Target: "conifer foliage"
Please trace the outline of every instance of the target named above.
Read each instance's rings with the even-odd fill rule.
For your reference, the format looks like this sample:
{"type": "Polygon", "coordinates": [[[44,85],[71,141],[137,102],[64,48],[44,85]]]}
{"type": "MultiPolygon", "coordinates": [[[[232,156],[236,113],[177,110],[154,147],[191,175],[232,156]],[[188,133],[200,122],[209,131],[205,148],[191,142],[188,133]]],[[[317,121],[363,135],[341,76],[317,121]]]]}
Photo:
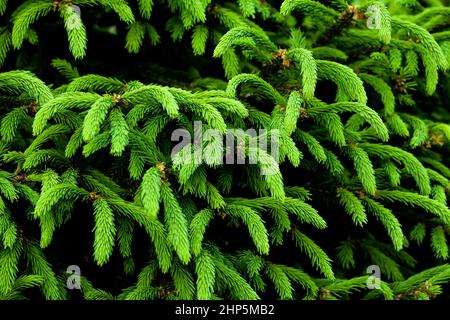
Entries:
{"type": "Polygon", "coordinates": [[[420,299],[449,298],[450,271],[449,256],[450,214],[447,198],[450,191],[450,3],[446,0],[423,1],[417,0],[322,1],[312,0],[159,0],[0,0],[0,299],[70,299],[81,297],[88,300],[205,299],[420,299]],[[174,155],[174,134],[182,128],[193,136],[213,129],[224,135],[231,129],[241,129],[239,150],[248,164],[222,162],[229,154],[216,139],[203,139],[199,145],[192,142],[174,155]],[[277,131],[279,151],[276,156],[255,143],[248,130],[255,130],[269,141],[277,131]],[[249,165],[255,149],[260,157],[249,165]]]}

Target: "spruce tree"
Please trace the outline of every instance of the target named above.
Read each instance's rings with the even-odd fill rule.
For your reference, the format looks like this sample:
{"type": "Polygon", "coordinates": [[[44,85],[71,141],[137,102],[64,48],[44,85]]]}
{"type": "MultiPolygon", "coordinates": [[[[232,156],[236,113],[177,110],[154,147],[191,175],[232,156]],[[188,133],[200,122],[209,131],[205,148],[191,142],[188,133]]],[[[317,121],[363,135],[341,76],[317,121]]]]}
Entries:
{"type": "Polygon", "coordinates": [[[0,299],[77,299],[97,300],[198,299],[350,299],[425,300],[449,297],[450,264],[449,259],[450,211],[446,202],[450,189],[450,113],[450,4],[448,0],[372,0],[366,1],[264,0],[30,0],[24,1],[0,0],[0,288],[0,299]],[[221,135],[190,144],[174,154],[174,133],[181,129],[193,136],[213,129],[221,135]],[[221,139],[232,130],[239,134],[233,150],[224,149],[221,139]],[[254,142],[259,139],[277,142],[277,155],[254,142]],[[76,268],[81,272],[79,291],[69,286],[76,268]],[[223,159],[240,155],[247,164],[229,163],[223,159]]]}

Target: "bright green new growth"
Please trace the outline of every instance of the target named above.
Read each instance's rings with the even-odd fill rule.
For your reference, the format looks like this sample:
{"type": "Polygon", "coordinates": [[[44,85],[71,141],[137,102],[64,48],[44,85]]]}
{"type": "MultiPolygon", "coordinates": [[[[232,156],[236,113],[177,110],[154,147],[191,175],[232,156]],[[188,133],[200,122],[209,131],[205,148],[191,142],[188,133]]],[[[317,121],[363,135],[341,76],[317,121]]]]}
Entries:
{"type": "Polygon", "coordinates": [[[94,201],[93,205],[94,209],[95,224],[94,231],[95,236],[94,245],[94,257],[96,261],[100,266],[106,263],[109,259],[112,253],[114,243],[114,239],[116,231],[115,226],[114,219],[114,215],[111,209],[108,204],[104,199],[99,198],[94,201]]]}
{"type": "Polygon", "coordinates": [[[71,299],[75,294],[67,288],[67,266],[76,264],[82,271],[80,292],[85,300],[218,299],[418,300],[447,299],[450,274],[448,241],[450,222],[448,203],[450,184],[449,143],[450,139],[449,94],[450,38],[448,0],[417,2],[367,0],[362,2],[301,0],[270,1],[184,0],[157,1],[93,0],[62,1],[28,0],[20,4],[0,0],[0,67],[0,245],[0,299],[25,299],[39,295],[48,300],[71,299]],[[369,290],[367,266],[379,266],[382,280],[378,289],[369,290]]]}
{"type": "Polygon", "coordinates": [[[156,167],[152,167],[144,174],[141,186],[141,199],[143,206],[148,214],[153,218],[157,217],[159,211],[159,207],[161,188],[161,179],[159,170],[156,167]]]}

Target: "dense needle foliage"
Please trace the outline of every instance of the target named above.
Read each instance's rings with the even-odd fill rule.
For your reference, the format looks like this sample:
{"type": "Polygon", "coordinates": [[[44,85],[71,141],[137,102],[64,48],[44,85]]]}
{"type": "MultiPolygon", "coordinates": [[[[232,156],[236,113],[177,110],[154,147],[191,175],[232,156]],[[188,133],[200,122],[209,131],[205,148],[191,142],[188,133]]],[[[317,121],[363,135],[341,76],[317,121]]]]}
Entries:
{"type": "Polygon", "coordinates": [[[448,0],[377,0],[353,2],[349,0],[60,0],[0,1],[0,299],[420,299],[449,298],[450,265],[449,260],[450,211],[446,202],[450,191],[450,4],[448,0]],[[234,150],[217,148],[219,139],[203,139],[199,146],[188,146],[174,156],[172,133],[179,128],[194,134],[199,121],[202,133],[212,128],[225,135],[230,129],[243,129],[234,150]],[[252,129],[269,140],[278,132],[278,157],[258,145],[259,161],[250,165],[252,129]],[[218,149],[217,157],[206,157],[202,163],[179,161],[181,156],[218,149]],[[80,291],[67,285],[73,265],[81,270],[80,291]],[[220,160],[231,155],[246,156],[247,164],[231,164],[220,160]],[[370,265],[380,269],[380,280],[367,272],[370,265]]]}

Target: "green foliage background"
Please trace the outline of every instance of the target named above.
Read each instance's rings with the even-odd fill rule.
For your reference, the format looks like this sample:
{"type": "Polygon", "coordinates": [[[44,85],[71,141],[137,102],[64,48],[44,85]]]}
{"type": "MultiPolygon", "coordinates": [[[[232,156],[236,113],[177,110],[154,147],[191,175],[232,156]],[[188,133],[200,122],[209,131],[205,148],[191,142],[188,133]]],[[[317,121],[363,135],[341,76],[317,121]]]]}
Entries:
{"type": "MultiPolygon", "coordinates": [[[[386,0],[352,2],[344,0],[227,1],[217,0],[44,0],[12,1],[0,0],[0,137],[0,299],[381,299],[448,299],[450,274],[448,238],[450,229],[449,191],[450,9],[448,0],[386,0]],[[213,128],[225,134],[228,129],[278,129],[280,133],[280,163],[259,148],[262,161],[252,165],[225,165],[213,158],[201,164],[176,162],[171,156],[173,130],[183,128],[194,134],[194,121],[202,121],[202,130],[213,128]],[[71,264],[81,268],[81,290],[69,290],[66,285],[71,264]],[[381,272],[380,288],[369,290],[369,265],[379,265],[381,272]],[[372,7],[379,8],[379,29],[368,28],[374,18],[372,7]],[[270,168],[272,175],[260,174],[270,168]]],[[[250,135],[242,134],[244,155],[251,156],[250,135]]],[[[214,141],[204,141],[201,149],[214,148],[214,141]]]]}

